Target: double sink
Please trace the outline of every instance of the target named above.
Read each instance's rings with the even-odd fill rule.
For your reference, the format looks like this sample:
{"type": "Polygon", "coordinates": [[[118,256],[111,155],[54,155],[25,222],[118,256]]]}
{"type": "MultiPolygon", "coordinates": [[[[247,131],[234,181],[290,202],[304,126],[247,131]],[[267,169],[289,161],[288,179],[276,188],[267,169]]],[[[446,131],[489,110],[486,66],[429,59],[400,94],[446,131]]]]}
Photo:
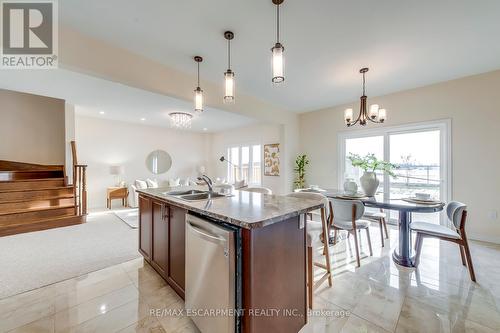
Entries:
{"type": "Polygon", "coordinates": [[[218,198],[222,198],[230,196],[230,195],[223,194],[215,192],[206,191],[198,190],[181,190],[177,191],[164,192],[163,194],[172,196],[188,201],[196,201],[209,200],[218,198]]]}

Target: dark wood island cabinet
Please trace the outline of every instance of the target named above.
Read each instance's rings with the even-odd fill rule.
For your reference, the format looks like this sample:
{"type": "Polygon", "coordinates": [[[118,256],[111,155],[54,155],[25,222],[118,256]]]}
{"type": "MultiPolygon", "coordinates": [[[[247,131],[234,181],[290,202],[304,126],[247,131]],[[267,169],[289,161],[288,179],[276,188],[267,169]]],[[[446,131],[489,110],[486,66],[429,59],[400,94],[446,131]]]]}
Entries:
{"type": "Polygon", "coordinates": [[[239,253],[237,263],[239,280],[238,309],[243,311],[238,321],[236,332],[250,333],[273,332],[293,333],[299,331],[307,322],[306,253],[306,232],[304,214],[310,211],[321,207],[321,202],[302,200],[286,197],[236,191],[233,196],[205,201],[188,202],[165,194],[168,189],[139,190],[139,250],[146,260],[181,297],[185,300],[186,232],[186,214],[195,214],[214,222],[229,225],[238,230],[239,253]]]}
{"type": "Polygon", "coordinates": [[[184,298],[185,278],[185,220],[186,210],[149,197],[139,195],[139,250],[145,259],[170,285],[182,298],[184,298]]]}

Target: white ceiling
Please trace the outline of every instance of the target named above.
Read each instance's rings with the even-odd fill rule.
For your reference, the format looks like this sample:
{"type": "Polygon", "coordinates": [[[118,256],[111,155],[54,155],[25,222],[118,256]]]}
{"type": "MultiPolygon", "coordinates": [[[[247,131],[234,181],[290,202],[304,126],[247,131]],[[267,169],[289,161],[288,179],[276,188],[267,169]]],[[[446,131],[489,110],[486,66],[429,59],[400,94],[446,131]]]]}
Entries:
{"type": "Polygon", "coordinates": [[[361,92],[361,80],[358,69],[367,65],[371,69],[367,77],[367,95],[380,95],[492,70],[500,68],[500,45],[497,41],[500,30],[500,0],[423,0],[419,1],[399,0],[320,0],[308,1],[286,0],[282,8],[282,41],[285,47],[286,80],[283,86],[273,87],[270,82],[270,52],[275,36],[275,9],[270,0],[182,0],[153,0],[147,1],[125,0],[65,0],[59,2],[61,21],[81,32],[117,45],[165,64],[194,74],[196,68],[191,56],[201,55],[205,58],[201,71],[203,78],[222,83],[223,73],[226,67],[226,42],[221,34],[228,28],[236,34],[233,43],[233,68],[236,73],[236,89],[296,112],[308,111],[356,100],[361,92]]]}
{"type": "MultiPolygon", "coordinates": [[[[182,111],[192,113],[193,104],[188,102],[109,81],[62,69],[55,70],[16,70],[2,71],[0,78],[0,88],[64,99],[68,102],[77,106],[76,112],[81,115],[165,127],[171,127],[168,114],[174,111],[182,111]]],[[[193,118],[191,131],[204,132],[215,132],[255,124],[256,120],[233,113],[211,108],[205,108],[203,115],[193,118]]]]}

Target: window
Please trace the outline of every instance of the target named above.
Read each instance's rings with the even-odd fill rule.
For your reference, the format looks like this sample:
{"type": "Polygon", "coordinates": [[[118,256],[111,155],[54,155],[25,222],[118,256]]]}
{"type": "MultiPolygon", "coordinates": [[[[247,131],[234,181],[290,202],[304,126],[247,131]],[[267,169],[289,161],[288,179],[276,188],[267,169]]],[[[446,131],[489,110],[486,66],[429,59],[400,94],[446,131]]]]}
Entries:
{"type": "MultiPolygon", "coordinates": [[[[387,177],[378,171],[377,175],[380,180],[379,195],[389,198],[397,198],[412,197],[418,192],[428,193],[433,197],[446,202],[451,199],[450,142],[450,121],[438,121],[405,126],[386,127],[348,132],[339,134],[339,151],[340,155],[339,176],[339,188],[343,184],[346,178],[353,178],[358,184],[363,171],[353,167],[348,159],[349,153],[354,153],[363,156],[372,152],[376,157],[397,165],[398,167],[395,171],[397,177],[387,177]]],[[[412,214],[415,220],[439,223],[439,214],[412,214]]],[[[390,222],[397,219],[397,211],[387,211],[390,222]]]]}
{"type": "Polygon", "coordinates": [[[227,178],[230,183],[237,181],[245,180],[247,184],[256,185],[261,185],[261,174],[262,170],[261,165],[261,145],[243,145],[241,146],[233,146],[228,148],[227,153],[229,162],[227,168],[227,178]]]}

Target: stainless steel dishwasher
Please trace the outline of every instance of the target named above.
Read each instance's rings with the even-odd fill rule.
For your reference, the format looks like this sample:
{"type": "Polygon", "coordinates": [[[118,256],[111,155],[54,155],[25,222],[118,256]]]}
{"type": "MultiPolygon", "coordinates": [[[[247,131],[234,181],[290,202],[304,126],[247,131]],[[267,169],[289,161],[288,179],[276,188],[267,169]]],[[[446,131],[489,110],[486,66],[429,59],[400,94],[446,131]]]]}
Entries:
{"type": "Polygon", "coordinates": [[[235,231],[220,225],[187,213],[186,222],[186,267],[185,307],[188,314],[202,333],[231,333],[236,332],[236,317],[234,312],[237,308],[236,295],[236,266],[235,231]]]}

